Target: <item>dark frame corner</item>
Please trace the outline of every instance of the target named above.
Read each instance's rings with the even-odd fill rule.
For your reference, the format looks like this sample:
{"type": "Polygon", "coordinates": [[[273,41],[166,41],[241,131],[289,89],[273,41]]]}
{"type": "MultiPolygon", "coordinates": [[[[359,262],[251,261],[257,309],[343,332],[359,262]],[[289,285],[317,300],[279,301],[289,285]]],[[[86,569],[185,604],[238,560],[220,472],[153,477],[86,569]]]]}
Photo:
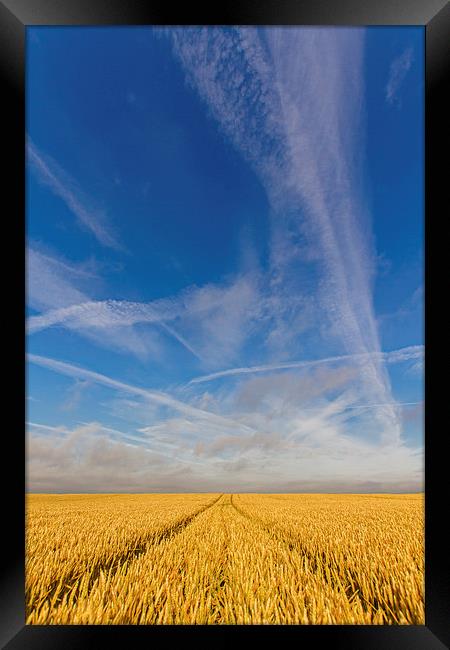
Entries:
{"type": "MultiPolygon", "coordinates": [[[[207,5],[202,10],[190,4],[174,11],[166,3],[116,0],[0,0],[0,66],[3,83],[2,103],[6,114],[4,133],[9,136],[3,150],[8,178],[3,185],[10,211],[4,211],[4,225],[12,224],[5,241],[14,243],[17,253],[13,259],[24,259],[25,229],[25,55],[26,27],[36,25],[80,25],[197,24],[214,25],[235,24],[360,25],[416,25],[425,27],[426,59],[425,125],[425,207],[426,211],[425,270],[427,370],[439,364],[432,346],[432,314],[441,303],[436,286],[436,273],[431,284],[431,260],[445,259],[431,250],[437,243],[434,224],[444,217],[444,193],[448,166],[438,163],[446,158],[445,136],[449,109],[444,90],[449,66],[450,4],[443,0],[309,0],[264,0],[228,5],[207,5]]],[[[445,430],[440,430],[436,408],[445,404],[443,390],[431,376],[425,372],[426,409],[425,468],[426,574],[426,624],[422,626],[326,626],[264,627],[264,635],[283,635],[288,632],[293,640],[309,645],[324,642],[350,649],[378,650],[382,648],[440,650],[450,646],[450,584],[448,542],[440,524],[445,518],[449,496],[446,469],[445,430]]],[[[132,626],[25,626],[24,601],[25,443],[20,426],[25,390],[24,364],[18,364],[17,357],[8,374],[14,400],[13,418],[14,430],[4,436],[5,457],[13,471],[4,473],[4,493],[11,505],[3,538],[6,548],[2,555],[2,573],[0,585],[0,644],[10,650],[26,648],[96,648],[109,646],[112,640],[137,645],[147,643],[161,634],[175,643],[193,630],[191,626],[142,627],[132,626]]],[[[230,641],[231,637],[253,635],[255,628],[222,626],[220,632],[210,627],[199,630],[212,641],[230,641]]],[[[24,314],[25,266],[17,263],[13,275],[19,285],[14,293],[18,314],[24,314]]],[[[8,339],[16,353],[24,348],[23,322],[9,324],[8,339]]]]}

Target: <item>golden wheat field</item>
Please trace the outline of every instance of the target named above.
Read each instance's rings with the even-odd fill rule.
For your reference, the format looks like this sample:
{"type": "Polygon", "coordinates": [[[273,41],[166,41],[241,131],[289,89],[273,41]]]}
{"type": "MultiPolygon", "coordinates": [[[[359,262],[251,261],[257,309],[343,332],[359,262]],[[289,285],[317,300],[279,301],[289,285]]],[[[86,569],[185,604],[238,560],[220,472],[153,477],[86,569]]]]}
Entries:
{"type": "Polygon", "coordinates": [[[26,551],[26,623],[36,624],[424,624],[424,495],[224,494],[140,494],[52,495],[32,494],[27,496],[26,551]]]}

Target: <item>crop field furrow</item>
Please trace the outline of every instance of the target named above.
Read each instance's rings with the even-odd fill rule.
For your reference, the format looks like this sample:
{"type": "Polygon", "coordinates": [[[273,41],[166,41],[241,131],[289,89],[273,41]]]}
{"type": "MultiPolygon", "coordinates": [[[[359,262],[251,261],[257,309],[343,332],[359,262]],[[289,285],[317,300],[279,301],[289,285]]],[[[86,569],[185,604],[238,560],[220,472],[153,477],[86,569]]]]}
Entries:
{"type": "MultiPolygon", "coordinates": [[[[348,575],[348,580],[341,581],[338,576],[334,575],[328,571],[324,572],[323,568],[326,567],[329,559],[325,553],[312,553],[305,547],[301,543],[299,539],[295,539],[280,528],[275,525],[270,526],[264,523],[264,521],[238,506],[232,500],[232,505],[237,513],[259,527],[260,530],[271,538],[286,546],[290,552],[295,551],[302,560],[304,567],[312,574],[319,574],[321,579],[333,589],[338,590],[346,594],[350,603],[353,599],[358,597],[360,590],[356,575],[350,571],[348,575]]],[[[371,604],[362,600],[361,603],[362,608],[365,612],[369,611],[370,606],[375,612],[377,603],[371,604]]]]}
{"type": "Polygon", "coordinates": [[[247,511],[241,507],[236,504],[237,495],[231,495],[231,504],[232,506],[238,514],[244,517],[253,523],[259,526],[262,530],[278,539],[281,539],[284,543],[288,545],[290,549],[294,548],[294,542],[290,540],[289,536],[287,536],[280,531],[278,533],[276,530],[276,525],[269,525],[262,520],[253,513],[247,511]]]}
{"type": "Polygon", "coordinates": [[[216,534],[220,531],[220,501],[213,506],[204,510],[177,535],[165,538],[157,545],[152,545],[140,556],[122,565],[113,573],[106,574],[102,572],[88,591],[81,584],[78,598],[68,598],[43,614],[48,622],[61,624],[96,623],[124,624],[128,623],[175,624],[189,620],[194,623],[218,623],[218,594],[223,577],[224,545],[223,539],[216,534]]]}
{"type": "Polygon", "coordinates": [[[226,586],[230,579],[229,569],[230,555],[230,545],[229,526],[226,515],[231,503],[232,496],[226,494],[219,505],[220,527],[219,536],[221,540],[221,551],[215,583],[211,589],[211,596],[212,604],[211,613],[212,619],[219,623],[228,623],[225,617],[226,605],[226,586]]]}
{"type": "MultiPolygon", "coordinates": [[[[90,557],[80,552],[80,560],[78,565],[68,568],[67,563],[61,562],[59,575],[50,580],[46,584],[42,584],[42,577],[46,572],[46,567],[42,561],[44,556],[37,558],[31,554],[30,550],[33,546],[29,531],[27,531],[27,579],[26,610],[27,622],[34,622],[38,611],[47,608],[50,602],[52,607],[61,602],[65,602],[70,595],[71,602],[75,602],[82,594],[85,595],[101,574],[112,574],[135,558],[146,552],[150,545],[158,544],[175,536],[190,524],[196,517],[219,501],[222,495],[210,499],[202,506],[180,518],[176,518],[161,526],[157,517],[155,519],[156,526],[152,529],[149,525],[146,532],[136,537],[125,538],[122,546],[113,545],[115,551],[96,555],[94,551],[90,557]],[[36,581],[30,581],[31,567],[41,564],[41,583],[36,590],[36,581]]],[[[54,559],[52,551],[46,559],[54,559]]],[[[56,534],[54,544],[59,542],[56,534]]],[[[177,512],[176,506],[172,511],[177,512]]]]}
{"type": "MultiPolygon", "coordinates": [[[[113,557],[108,562],[93,564],[87,579],[82,583],[87,593],[101,574],[114,574],[123,565],[138,557],[147,551],[150,545],[160,544],[164,540],[169,540],[180,533],[183,530],[198,516],[203,512],[214,505],[222,496],[221,494],[210,503],[196,511],[190,515],[176,522],[164,529],[150,534],[148,537],[144,538],[139,546],[127,550],[113,557]]],[[[73,574],[65,579],[63,587],[58,588],[60,581],[55,581],[50,586],[46,599],[57,602],[63,601],[65,596],[72,594],[72,602],[76,602],[81,593],[78,587],[80,583],[79,576],[73,574]]]]}
{"type": "Polygon", "coordinates": [[[423,497],[419,495],[391,495],[384,507],[372,500],[383,495],[343,495],[310,496],[301,502],[297,497],[282,496],[287,507],[274,510],[268,499],[264,501],[257,495],[239,495],[232,500],[236,510],[274,538],[287,545],[292,554],[300,557],[305,568],[333,588],[346,594],[348,601],[357,602],[369,622],[422,624],[424,619],[424,598],[423,497]]]}
{"type": "Polygon", "coordinates": [[[239,624],[424,624],[423,495],[391,495],[387,498],[376,498],[372,495],[188,495],[113,495],[58,498],[47,496],[29,500],[26,570],[27,624],[239,624]]]}

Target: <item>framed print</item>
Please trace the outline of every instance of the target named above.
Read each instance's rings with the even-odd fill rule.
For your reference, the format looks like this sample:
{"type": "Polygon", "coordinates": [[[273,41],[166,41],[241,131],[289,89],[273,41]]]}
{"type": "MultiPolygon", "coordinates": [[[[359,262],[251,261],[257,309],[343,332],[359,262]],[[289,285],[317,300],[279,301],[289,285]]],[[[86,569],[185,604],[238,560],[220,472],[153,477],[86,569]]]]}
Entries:
{"type": "Polygon", "coordinates": [[[5,430],[4,490],[10,505],[1,583],[1,642],[7,648],[100,647],[114,640],[137,644],[201,634],[215,641],[261,633],[304,643],[324,642],[347,648],[443,648],[450,643],[448,554],[441,526],[447,495],[444,438],[435,413],[446,401],[430,378],[437,338],[430,315],[442,301],[431,272],[434,261],[446,258],[431,252],[436,216],[441,214],[445,167],[437,161],[444,152],[450,7],[443,2],[276,2],[180,11],[143,3],[1,0],[2,69],[6,114],[9,219],[13,274],[21,323],[11,321],[8,343],[16,360],[7,378],[14,391],[14,428],[5,430]]]}

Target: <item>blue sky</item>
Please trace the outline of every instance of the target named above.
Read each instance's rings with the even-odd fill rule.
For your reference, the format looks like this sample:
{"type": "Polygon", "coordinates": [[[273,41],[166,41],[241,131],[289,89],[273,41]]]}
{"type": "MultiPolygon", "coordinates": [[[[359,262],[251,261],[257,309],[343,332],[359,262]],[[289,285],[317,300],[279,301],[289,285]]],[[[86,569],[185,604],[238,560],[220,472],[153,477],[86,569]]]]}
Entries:
{"type": "Polygon", "coordinates": [[[27,36],[27,488],[39,492],[128,491],[415,491],[423,488],[423,176],[424,28],[143,28],[28,27],[27,36]]]}

